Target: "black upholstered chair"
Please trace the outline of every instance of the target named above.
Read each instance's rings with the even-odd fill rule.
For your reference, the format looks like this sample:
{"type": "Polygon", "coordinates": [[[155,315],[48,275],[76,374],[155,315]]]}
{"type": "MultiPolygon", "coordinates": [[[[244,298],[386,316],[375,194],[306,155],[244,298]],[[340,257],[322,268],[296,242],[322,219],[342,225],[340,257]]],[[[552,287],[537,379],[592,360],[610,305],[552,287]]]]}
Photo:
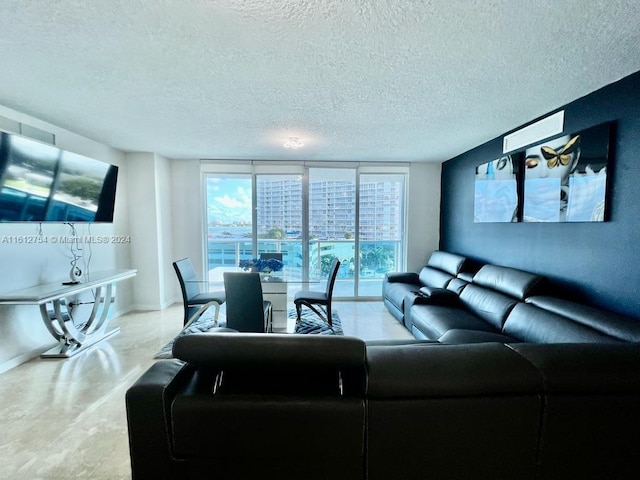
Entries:
{"type": "Polygon", "coordinates": [[[310,309],[315,313],[323,320],[327,322],[329,326],[332,326],[332,295],[333,289],[340,264],[337,258],[334,258],[331,267],[325,290],[324,292],[303,290],[296,293],[294,299],[294,303],[296,308],[297,320],[300,324],[302,307],[305,306],[310,309]]]}
{"type": "Polygon", "coordinates": [[[225,302],[225,295],[223,291],[215,292],[201,292],[199,280],[196,274],[191,261],[189,258],[184,258],[172,263],[179,281],[183,298],[184,310],[184,325],[185,327],[200,317],[206,311],[211,307],[215,307],[214,322],[217,326],[220,306],[225,302]]]}
{"type": "Polygon", "coordinates": [[[227,328],[231,328],[241,332],[249,332],[262,333],[272,331],[272,306],[270,301],[263,300],[262,286],[259,273],[241,272],[223,272],[226,297],[226,310],[227,328]]]}

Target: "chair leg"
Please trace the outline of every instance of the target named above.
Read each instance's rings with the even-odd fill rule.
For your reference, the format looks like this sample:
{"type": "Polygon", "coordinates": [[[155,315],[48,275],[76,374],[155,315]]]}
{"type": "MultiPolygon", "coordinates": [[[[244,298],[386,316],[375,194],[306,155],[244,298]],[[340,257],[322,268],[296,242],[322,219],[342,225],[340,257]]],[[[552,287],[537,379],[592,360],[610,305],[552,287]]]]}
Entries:
{"type": "Polygon", "coordinates": [[[334,326],[332,324],[332,315],[331,306],[329,305],[328,304],[326,308],[327,322],[330,327],[334,326]]]}
{"type": "Polygon", "coordinates": [[[214,304],[215,311],[214,316],[214,327],[218,327],[218,321],[220,308],[220,304],[216,304],[218,303],[214,304]]]}
{"type": "Polygon", "coordinates": [[[296,309],[296,315],[297,315],[296,319],[296,323],[298,326],[301,322],[301,310],[302,306],[300,303],[296,303],[295,305],[296,309]]]}

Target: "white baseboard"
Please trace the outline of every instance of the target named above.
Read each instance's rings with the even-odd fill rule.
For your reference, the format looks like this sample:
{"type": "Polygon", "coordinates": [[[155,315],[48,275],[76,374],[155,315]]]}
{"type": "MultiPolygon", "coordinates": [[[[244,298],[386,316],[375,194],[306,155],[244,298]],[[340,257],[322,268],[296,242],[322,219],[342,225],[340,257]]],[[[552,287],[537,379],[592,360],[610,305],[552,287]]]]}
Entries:
{"type": "Polygon", "coordinates": [[[0,364],[0,374],[1,374],[24,363],[37,357],[41,354],[50,349],[58,345],[58,343],[54,339],[53,343],[28,352],[23,353],[1,363],[0,364]]]}

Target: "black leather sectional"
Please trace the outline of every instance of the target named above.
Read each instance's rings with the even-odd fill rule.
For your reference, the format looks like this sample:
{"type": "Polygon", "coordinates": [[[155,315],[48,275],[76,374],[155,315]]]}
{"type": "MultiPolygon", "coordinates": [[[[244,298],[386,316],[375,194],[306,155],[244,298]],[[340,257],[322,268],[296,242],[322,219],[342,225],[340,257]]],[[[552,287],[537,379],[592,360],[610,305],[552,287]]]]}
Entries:
{"type": "Polygon", "coordinates": [[[127,391],[126,400],[133,479],[357,479],[525,480],[580,479],[637,479],[640,466],[640,349],[634,343],[506,344],[496,342],[450,345],[434,342],[405,345],[369,345],[356,338],[334,336],[212,333],[184,336],[175,343],[174,354],[178,359],[158,361],[127,391]]]}
{"type": "Polygon", "coordinates": [[[519,343],[611,343],[640,341],[640,321],[611,312],[583,305],[550,295],[545,277],[509,267],[485,265],[474,273],[465,270],[466,258],[436,250],[420,273],[388,273],[383,282],[383,300],[390,312],[418,339],[427,339],[449,344],[464,344],[484,342],[519,343]]]}
{"type": "Polygon", "coordinates": [[[356,338],[332,336],[222,333],[195,334],[179,338],[174,345],[174,359],[156,362],[127,392],[126,403],[133,479],[372,479],[488,479],[547,480],[577,478],[582,480],[637,479],[640,463],[640,321],[548,295],[544,277],[510,268],[487,264],[470,273],[464,257],[436,251],[419,274],[388,274],[383,286],[384,304],[417,338],[400,342],[364,342],[356,338]]]}

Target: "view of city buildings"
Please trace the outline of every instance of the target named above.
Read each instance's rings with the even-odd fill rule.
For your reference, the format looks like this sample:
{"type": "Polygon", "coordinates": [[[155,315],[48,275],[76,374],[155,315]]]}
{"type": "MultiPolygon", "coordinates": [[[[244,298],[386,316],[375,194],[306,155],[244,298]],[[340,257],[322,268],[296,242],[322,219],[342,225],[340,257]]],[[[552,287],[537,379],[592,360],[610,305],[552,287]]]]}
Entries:
{"type": "Polygon", "coordinates": [[[253,239],[256,235],[256,253],[277,252],[282,253],[286,270],[291,274],[319,279],[325,277],[332,259],[336,257],[342,262],[337,281],[342,282],[346,296],[379,295],[381,280],[385,272],[398,270],[404,262],[403,234],[404,228],[404,175],[362,174],[360,178],[358,196],[355,178],[332,178],[324,172],[315,179],[312,171],[308,185],[308,241],[304,241],[303,183],[299,175],[256,175],[255,214],[252,199],[252,178],[211,178],[207,182],[208,236],[207,252],[209,270],[219,267],[237,266],[240,260],[254,257],[253,239]],[[356,273],[358,278],[358,287],[354,293],[356,273]],[[305,272],[305,252],[308,266],[305,272]]]}

